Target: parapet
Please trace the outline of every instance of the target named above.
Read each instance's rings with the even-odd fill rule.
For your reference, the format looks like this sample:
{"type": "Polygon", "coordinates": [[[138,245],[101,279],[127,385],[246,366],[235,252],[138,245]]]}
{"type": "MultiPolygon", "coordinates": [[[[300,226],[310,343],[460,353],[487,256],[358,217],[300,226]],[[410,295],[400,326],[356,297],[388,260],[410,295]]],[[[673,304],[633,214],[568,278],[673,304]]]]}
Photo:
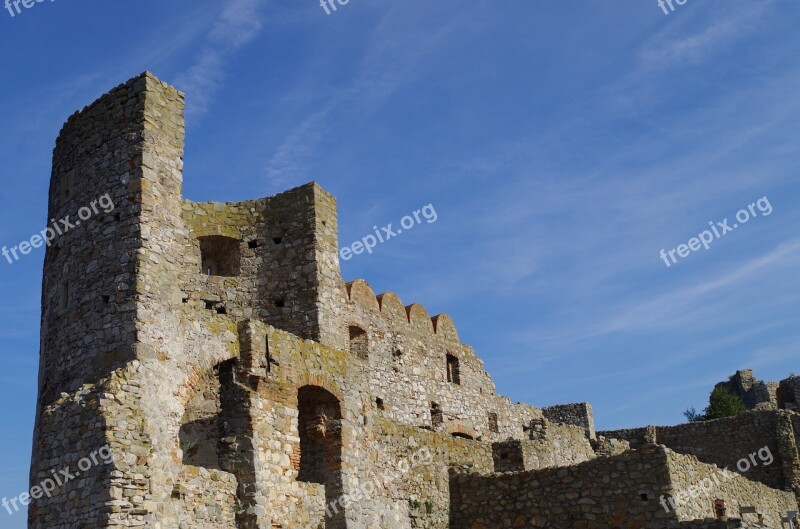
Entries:
{"type": "Polygon", "coordinates": [[[361,278],[346,284],[348,300],[367,310],[381,314],[385,318],[397,325],[410,325],[426,333],[439,336],[452,341],[460,343],[458,333],[452,318],[446,314],[441,314],[431,317],[425,307],[418,303],[405,306],[397,295],[391,291],[376,296],[368,283],[361,278]]]}

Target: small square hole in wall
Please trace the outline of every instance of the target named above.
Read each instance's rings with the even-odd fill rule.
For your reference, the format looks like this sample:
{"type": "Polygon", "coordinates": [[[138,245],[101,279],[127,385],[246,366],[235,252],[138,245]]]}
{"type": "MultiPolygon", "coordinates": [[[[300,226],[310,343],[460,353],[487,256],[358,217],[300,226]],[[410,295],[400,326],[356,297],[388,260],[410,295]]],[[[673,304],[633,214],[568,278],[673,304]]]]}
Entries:
{"type": "Polygon", "coordinates": [[[385,405],[383,399],[379,398],[376,398],[376,405],[379,410],[385,410],[385,405]]]}
{"type": "Polygon", "coordinates": [[[222,306],[218,306],[216,309],[216,313],[219,314],[223,315],[227,314],[227,310],[226,307],[222,306]]]}
{"type": "Polygon", "coordinates": [[[248,242],[248,248],[253,249],[255,249],[259,247],[259,244],[257,240],[252,240],[248,242]]]}
{"type": "Polygon", "coordinates": [[[649,499],[647,494],[646,493],[642,493],[641,495],[640,493],[640,499],[645,502],[649,499]]]}
{"type": "Polygon", "coordinates": [[[274,300],[274,304],[276,308],[284,308],[285,306],[285,299],[281,299],[274,300]]]}
{"type": "Polygon", "coordinates": [[[109,303],[111,297],[108,295],[102,295],[101,298],[104,303],[109,303]]]}
{"type": "Polygon", "coordinates": [[[216,302],[211,300],[205,300],[203,301],[204,305],[204,308],[207,310],[213,310],[215,306],[216,302]]]}
{"type": "Polygon", "coordinates": [[[282,237],[276,237],[272,239],[272,240],[275,245],[278,245],[282,243],[282,237]]]}

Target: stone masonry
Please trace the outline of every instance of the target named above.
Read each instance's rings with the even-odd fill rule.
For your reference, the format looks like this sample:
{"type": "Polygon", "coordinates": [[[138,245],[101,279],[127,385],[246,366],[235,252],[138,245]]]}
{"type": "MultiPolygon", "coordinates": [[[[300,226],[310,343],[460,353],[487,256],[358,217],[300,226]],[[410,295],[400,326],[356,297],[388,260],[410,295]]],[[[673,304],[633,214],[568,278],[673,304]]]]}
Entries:
{"type": "MultiPolygon", "coordinates": [[[[196,203],[183,199],[184,95],[146,72],[118,87],[68,119],[55,144],[47,218],[62,219],[107,193],[115,207],[60,236],[46,254],[43,281],[39,393],[30,480],[33,490],[63,469],[72,469],[76,477],[47,494],[34,494],[29,509],[30,529],[146,528],[151,529],[384,529],[577,528],[736,527],[747,514],[777,528],[798,503],[791,491],[800,481],[797,451],[800,414],[788,409],[757,419],[765,434],[752,434],[750,425],[702,426],[685,442],[653,427],[643,433],[595,432],[591,406],[587,402],[542,408],[502,398],[474,350],[461,342],[454,322],[445,314],[433,316],[420,304],[405,305],[394,292],[376,295],[365,280],[343,281],[339,267],[336,200],[314,182],[268,198],[234,203],[196,203]],[[767,442],[776,455],[775,474],[737,475],[701,499],[692,498],[665,512],[659,497],[689,490],[694,482],[713,476],[738,452],[721,447],[728,434],[738,436],[737,450],[767,442]],[[105,447],[114,459],[84,466],[87,456],[105,447]],[[718,516],[721,501],[741,520],[718,516]]],[[[782,399],[797,403],[796,385],[788,384],[782,399]]]]}

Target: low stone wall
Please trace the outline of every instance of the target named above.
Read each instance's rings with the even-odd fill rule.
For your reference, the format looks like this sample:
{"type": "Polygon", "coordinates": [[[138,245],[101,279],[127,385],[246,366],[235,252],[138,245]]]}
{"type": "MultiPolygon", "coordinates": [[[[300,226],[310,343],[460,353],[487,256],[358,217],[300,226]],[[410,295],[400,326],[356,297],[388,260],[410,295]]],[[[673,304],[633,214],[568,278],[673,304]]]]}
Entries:
{"type": "Polygon", "coordinates": [[[579,427],[548,422],[540,437],[532,440],[514,440],[492,444],[492,449],[494,464],[494,472],[515,472],[573,465],[594,459],[596,455],[586,435],[585,430],[579,427]]]}
{"type": "MultiPolygon", "coordinates": [[[[787,465],[784,460],[797,461],[797,452],[783,449],[779,440],[783,436],[791,436],[790,432],[785,432],[787,421],[780,417],[793,417],[793,413],[781,410],[754,410],[729,418],[665,427],[654,427],[656,441],[679,453],[694,455],[701,461],[745,474],[748,479],[760,482],[776,489],[783,489],[790,485],[791,479],[783,470],[787,465]],[[758,451],[766,447],[774,460],[768,464],[757,455],[758,451]],[[737,464],[743,460],[749,460],[750,464],[743,463],[737,470],[737,464]],[[756,454],[754,464],[750,454],[756,454]]],[[[632,448],[641,447],[645,442],[646,428],[598,432],[599,436],[625,440],[631,443],[632,448]]]]}
{"type": "Polygon", "coordinates": [[[530,527],[560,529],[572,529],[579,527],[586,529],[641,528],[663,529],[669,521],[677,521],[674,513],[668,513],[661,508],[653,495],[667,492],[670,488],[666,450],[660,447],[648,447],[642,450],[629,452],[615,457],[594,459],[574,466],[491,476],[467,475],[456,476],[451,479],[451,529],[489,529],[530,527]]]}
{"type": "Polygon", "coordinates": [[[569,467],[482,476],[474,474],[455,476],[451,479],[451,529],[486,529],[530,527],[560,529],[619,529],[657,529],[684,527],[738,527],[763,522],[762,527],[781,528],[781,520],[788,512],[797,510],[797,503],[792,493],[773,489],[740,476],[700,462],[697,458],[676,453],[662,446],[649,446],[615,456],[599,458],[569,467]],[[714,500],[723,500],[729,516],[742,517],[742,525],[718,524],[712,520],[714,500]]]}
{"type": "Polygon", "coordinates": [[[545,418],[552,422],[557,423],[577,426],[585,430],[586,434],[589,439],[595,439],[595,431],[592,407],[590,403],[582,403],[559,405],[542,408],[542,411],[545,418]]]}
{"type": "Polygon", "coordinates": [[[790,511],[797,511],[797,501],[793,494],[789,492],[772,489],[762,484],[751,481],[733,472],[729,472],[700,462],[696,457],[679,454],[669,451],[667,455],[668,464],[673,485],[672,500],[675,511],[681,520],[699,519],[714,516],[714,500],[724,500],[727,516],[739,518],[750,523],[758,523],[760,514],[767,527],[781,527],[781,519],[790,511]]]}

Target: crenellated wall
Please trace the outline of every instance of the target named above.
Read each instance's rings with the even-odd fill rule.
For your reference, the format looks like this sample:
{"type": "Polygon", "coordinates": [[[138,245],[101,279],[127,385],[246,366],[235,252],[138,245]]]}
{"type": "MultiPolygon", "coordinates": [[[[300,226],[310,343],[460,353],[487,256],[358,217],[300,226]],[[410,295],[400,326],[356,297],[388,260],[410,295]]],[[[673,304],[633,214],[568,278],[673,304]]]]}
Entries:
{"type": "Polygon", "coordinates": [[[389,292],[376,296],[366,281],[358,280],[347,284],[348,301],[345,312],[346,324],[366,331],[369,343],[368,349],[369,379],[372,390],[382,401],[387,415],[401,422],[492,441],[528,437],[531,422],[543,418],[541,409],[523,404],[512,404],[507,398],[497,395],[494,384],[474,350],[461,343],[453,320],[445,314],[431,317],[424,307],[418,304],[405,306],[396,294],[389,292]],[[458,361],[457,381],[448,376],[448,355],[458,361]],[[441,422],[434,419],[432,412],[432,402],[441,410],[441,422]]]}

